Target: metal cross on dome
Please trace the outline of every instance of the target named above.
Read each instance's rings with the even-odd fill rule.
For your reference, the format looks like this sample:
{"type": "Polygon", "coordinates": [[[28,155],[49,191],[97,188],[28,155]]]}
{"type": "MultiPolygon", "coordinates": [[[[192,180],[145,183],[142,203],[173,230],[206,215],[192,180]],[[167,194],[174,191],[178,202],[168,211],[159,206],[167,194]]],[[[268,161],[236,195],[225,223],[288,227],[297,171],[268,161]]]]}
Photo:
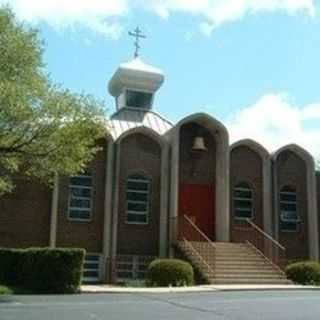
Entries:
{"type": "Polygon", "coordinates": [[[137,27],[133,32],[129,31],[128,34],[131,36],[136,38],[135,42],[134,43],[135,47],[135,51],[134,56],[136,59],[139,55],[139,51],[141,47],[140,46],[140,39],[145,39],[146,37],[146,36],[142,34],[142,32],[138,26],[137,27]]]}

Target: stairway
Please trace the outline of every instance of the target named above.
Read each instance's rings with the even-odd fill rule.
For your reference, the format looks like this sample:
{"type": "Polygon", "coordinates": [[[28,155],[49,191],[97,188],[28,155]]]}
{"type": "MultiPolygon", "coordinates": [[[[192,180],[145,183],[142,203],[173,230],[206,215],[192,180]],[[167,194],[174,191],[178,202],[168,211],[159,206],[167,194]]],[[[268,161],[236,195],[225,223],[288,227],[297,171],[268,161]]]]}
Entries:
{"type": "Polygon", "coordinates": [[[211,284],[289,284],[292,282],[287,280],[285,274],[276,266],[267,259],[252,246],[250,244],[240,243],[214,242],[200,242],[180,240],[177,244],[178,248],[183,254],[208,280],[211,284]]]}

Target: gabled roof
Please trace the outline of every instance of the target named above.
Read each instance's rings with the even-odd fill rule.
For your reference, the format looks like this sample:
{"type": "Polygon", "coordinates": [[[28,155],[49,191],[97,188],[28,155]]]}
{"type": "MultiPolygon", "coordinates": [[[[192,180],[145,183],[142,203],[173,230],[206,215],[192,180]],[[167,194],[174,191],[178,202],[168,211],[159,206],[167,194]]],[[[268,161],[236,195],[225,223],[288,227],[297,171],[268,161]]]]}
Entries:
{"type": "Polygon", "coordinates": [[[108,128],[113,139],[116,140],[124,133],[129,130],[140,127],[145,127],[152,130],[162,137],[165,133],[173,127],[173,124],[155,112],[151,110],[147,110],[131,108],[122,108],[111,116],[110,120],[108,122],[108,128]]]}

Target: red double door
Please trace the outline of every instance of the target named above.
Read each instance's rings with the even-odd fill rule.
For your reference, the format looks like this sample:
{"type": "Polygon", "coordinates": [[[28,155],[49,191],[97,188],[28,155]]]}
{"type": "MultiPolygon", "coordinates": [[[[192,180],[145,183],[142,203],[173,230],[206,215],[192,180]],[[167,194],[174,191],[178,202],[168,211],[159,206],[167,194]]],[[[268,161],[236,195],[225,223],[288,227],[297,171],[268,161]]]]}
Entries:
{"type": "Polygon", "coordinates": [[[212,240],[214,240],[215,220],[215,200],[214,187],[211,185],[187,184],[180,184],[179,205],[179,215],[186,215],[190,217],[201,230],[203,232],[212,240]]]}

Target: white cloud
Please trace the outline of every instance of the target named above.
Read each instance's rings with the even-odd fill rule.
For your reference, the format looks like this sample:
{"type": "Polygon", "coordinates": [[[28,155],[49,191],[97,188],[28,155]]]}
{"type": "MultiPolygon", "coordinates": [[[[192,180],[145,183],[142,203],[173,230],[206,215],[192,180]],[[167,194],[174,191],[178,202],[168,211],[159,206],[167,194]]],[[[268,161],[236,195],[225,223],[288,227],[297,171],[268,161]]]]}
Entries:
{"type": "MultiPolygon", "coordinates": [[[[200,29],[205,35],[210,35],[215,28],[217,28],[226,23],[239,20],[245,17],[246,15],[255,14],[262,12],[268,12],[283,11],[289,14],[294,14],[302,12],[314,18],[316,9],[314,0],[186,0],[153,0],[148,1],[149,7],[153,8],[156,13],[163,17],[168,18],[171,12],[184,12],[204,18],[200,25],[200,29]]],[[[147,1],[141,1],[145,3],[147,1]]]]}
{"type": "Polygon", "coordinates": [[[320,103],[299,107],[291,103],[289,97],[283,94],[268,94],[263,96],[253,105],[243,109],[237,113],[231,118],[226,123],[230,133],[232,142],[248,138],[254,139],[266,147],[271,152],[286,144],[295,143],[303,147],[317,157],[320,158],[320,126],[314,126],[309,121],[320,121],[320,103]]]}
{"type": "Polygon", "coordinates": [[[243,18],[247,15],[263,12],[283,11],[292,14],[303,12],[311,17],[315,17],[315,0],[89,0],[0,0],[0,4],[8,3],[12,6],[19,17],[31,23],[45,22],[50,25],[61,28],[71,27],[82,25],[106,36],[118,38],[122,30],[119,18],[127,15],[131,10],[142,9],[150,11],[166,19],[168,19],[173,12],[182,12],[201,18],[200,28],[205,34],[210,35],[212,31],[225,23],[239,20],[243,18]]]}
{"type": "Polygon", "coordinates": [[[53,27],[59,28],[74,28],[78,26],[86,27],[92,30],[108,37],[115,38],[119,37],[122,28],[118,20],[119,17],[125,15],[129,9],[127,4],[127,0],[115,0],[111,1],[93,0],[11,0],[0,0],[0,4],[9,4],[14,10],[18,18],[22,19],[32,24],[37,24],[41,22],[44,22],[53,27]]]}

